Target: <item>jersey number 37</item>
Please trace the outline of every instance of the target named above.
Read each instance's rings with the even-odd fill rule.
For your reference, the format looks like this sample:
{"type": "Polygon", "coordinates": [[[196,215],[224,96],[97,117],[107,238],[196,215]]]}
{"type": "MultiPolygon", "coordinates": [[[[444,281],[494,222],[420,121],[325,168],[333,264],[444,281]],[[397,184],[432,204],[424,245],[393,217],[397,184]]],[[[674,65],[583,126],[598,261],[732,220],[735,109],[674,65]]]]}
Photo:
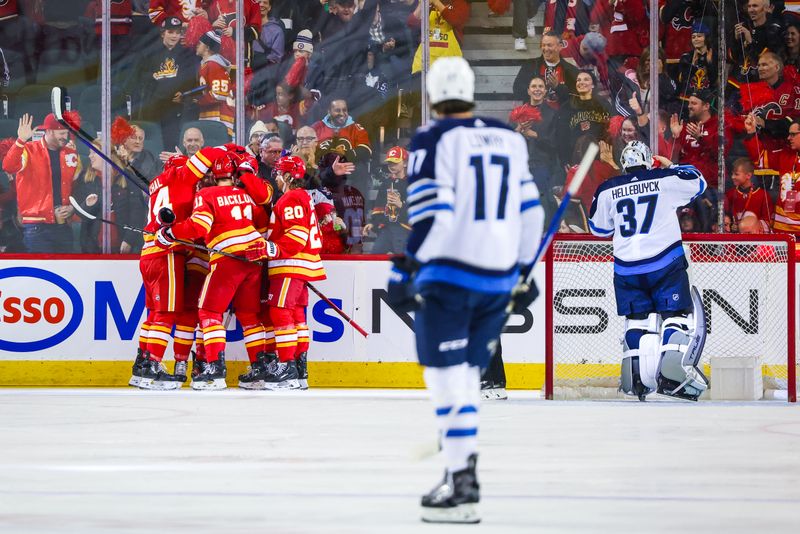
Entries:
{"type": "Polygon", "coordinates": [[[622,219],[619,230],[622,237],[631,237],[637,233],[646,234],[650,231],[654,217],[658,198],[658,194],[639,196],[635,201],[631,198],[625,198],[619,201],[616,205],[616,212],[621,215],[622,219]],[[644,207],[644,213],[637,216],[638,207],[644,207]],[[637,223],[641,219],[641,224],[637,223]]]}

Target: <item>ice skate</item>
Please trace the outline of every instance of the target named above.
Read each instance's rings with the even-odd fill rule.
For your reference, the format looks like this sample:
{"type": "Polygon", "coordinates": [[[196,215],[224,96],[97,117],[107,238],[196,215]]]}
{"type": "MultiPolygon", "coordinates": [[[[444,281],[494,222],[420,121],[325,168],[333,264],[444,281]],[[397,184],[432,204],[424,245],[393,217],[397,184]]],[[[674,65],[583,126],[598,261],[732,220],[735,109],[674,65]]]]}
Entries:
{"type": "Polygon", "coordinates": [[[256,356],[256,361],[249,366],[247,373],[240,375],[238,384],[240,389],[257,390],[261,390],[265,389],[264,382],[267,376],[268,354],[260,351],[256,356]]]}
{"type": "Polygon", "coordinates": [[[198,376],[202,373],[204,367],[205,361],[199,359],[197,353],[194,351],[192,351],[192,369],[191,374],[192,380],[198,376]]]}
{"type": "Polygon", "coordinates": [[[187,379],[187,361],[176,361],[174,368],[174,377],[182,383],[185,383],[187,379]]]}
{"type": "Polygon", "coordinates": [[[148,360],[149,355],[146,350],[144,352],[140,347],[137,351],[137,355],[132,368],[132,374],[129,380],[129,385],[133,387],[138,387],[141,381],[142,374],[144,366],[148,360]]]}
{"type": "Polygon", "coordinates": [[[267,376],[265,379],[265,389],[273,391],[279,390],[283,390],[300,389],[297,368],[294,361],[284,362],[274,360],[269,364],[267,376]]]}
{"type": "Polygon", "coordinates": [[[508,396],[505,387],[495,382],[489,381],[481,381],[481,396],[482,400],[507,400],[508,396]]]}
{"type": "Polygon", "coordinates": [[[308,390],[308,383],[307,360],[307,352],[303,351],[295,361],[297,369],[298,375],[299,389],[304,390],[308,390]]]}
{"type": "Polygon", "coordinates": [[[422,497],[422,521],[433,523],[476,523],[480,522],[477,505],[480,499],[476,471],[477,454],[472,454],[468,459],[468,467],[463,470],[452,473],[446,473],[443,481],[429,493],[422,497]]]}
{"type": "Polygon", "coordinates": [[[183,382],[178,378],[168,373],[163,363],[153,360],[148,360],[143,367],[141,379],[139,386],[140,389],[153,390],[172,390],[179,389],[183,382]]]}
{"type": "Polygon", "coordinates": [[[193,377],[191,385],[192,389],[197,390],[220,390],[228,388],[225,379],[227,374],[225,364],[224,353],[220,353],[218,361],[204,363],[202,371],[197,377],[193,377]]]}

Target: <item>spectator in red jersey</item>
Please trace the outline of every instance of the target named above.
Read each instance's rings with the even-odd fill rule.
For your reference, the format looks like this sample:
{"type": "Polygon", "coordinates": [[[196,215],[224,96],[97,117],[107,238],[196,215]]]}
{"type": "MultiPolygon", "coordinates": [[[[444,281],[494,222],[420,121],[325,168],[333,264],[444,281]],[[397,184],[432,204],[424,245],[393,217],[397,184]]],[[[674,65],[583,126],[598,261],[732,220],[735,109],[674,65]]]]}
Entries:
{"type": "MultiPolygon", "coordinates": [[[[590,213],[592,200],[595,192],[600,185],[610,178],[621,174],[618,164],[618,158],[615,158],[614,151],[611,143],[601,139],[599,143],[600,150],[587,175],[576,196],[584,209],[584,213],[590,213]]],[[[578,166],[573,166],[568,170],[564,191],[569,185],[577,170],[578,166]]]]}
{"type": "MultiPolygon", "coordinates": [[[[235,38],[236,26],[236,0],[212,0],[207,11],[209,20],[214,30],[221,33],[221,55],[231,62],[235,62],[236,54],[235,38]]],[[[249,62],[252,55],[252,44],[258,38],[262,25],[262,17],[258,0],[243,0],[243,11],[245,50],[245,60],[249,62]]]]}
{"type": "MultiPolygon", "coordinates": [[[[706,91],[699,91],[690,96],[687,105],[689,115],[687,121],[681,121],[675,113],[670,120],[670,127],[675,143],[675,155],[669,159],[694,166],[702,173],[708,184],[706,191],[693,203],[703,230],[710,230],[716,211],[718,179],[718,118],[711,108],[711,93],[706,91]]],[[[725,141],[725,150],[729,150],[732,140],[730,136],[725,141]]]]}
{"type": "Polygon", "coordinates": [[[300,126],[301,114],[300,104],[298,100],[297,90],[285,82],[280,82],[275,89],[275,97],[273,101],[257,110],[257,119],[264,121],[268,121],[272,119],[282,122],[288,125],[293,133],[300,126]]]}
{"type": "Polygon", "coordinates": [[[614,2],[613,13],[613,20],[611,24],[606,53],[616,64],[622,64],[626,58],[632,56],[639,57],[649,42],[649,23],[644,0],[618,0],[614,2]]]}
{"type": "Polygon", "coordinates": [[[184,24],[188,23],[191,19],[197,16],[208,18],[208,14],[206,10],[207,0],[150,0],[150,4],[148,14],[152,23],[159,27],[167,17],[179,17],[184,24]]]}
{"type": "Polygon", "coordinates": [[[764,189],[753,184],[754,164],[749,158],[739,158],[733,162],[731,178],[734,188],[725,191],[725,212],[732,217],[732,220],[740,224],[746,212],[754,214],[768,229],[771,225],[773,210],[771,198],[764,189]]]}
{"type": "Polygon", "coordinates": [[[589,21],[589,3],[580,1],[548,0],[544,16],[544,31],[557,33],[564,41],[587,32],[589,21]]]}
{"type": "Polygon", "coordinates": [[[772,17],[769,11],[770,0],[748,0],[747,7],[748,20],[736,23],[734,27],[734,42],[730,44],[730,50],[737,67],[731,71],[740,82],[746,82],[756,79],[759,56],[767,49],[780,55],[784,52],[784,46],[783,29],[778,19],[772,17]]]}
{"type": "Polygon", "coordinates": [[[349,114],[348,101],[344,98],[335,98],[330,101],[327,115],[321,120],[311,125],[317,134],[318,142],[322,142],[333,137],[339,137],[347,139],[357,155],[354,163],[365,162],[371,157],[372,151],[369,138],[366,129],[355,121],[349,114]]]}
{"type": "Polygon", "coordinates": [[[782,60],[778,54],[767,50],[758,58],[758,67],[759,81],[744,85],[730,96],[729,105],[735,112],[746,114],[753,113],[756,117],[757,125],[760,130],[760,138],[764,150],[780,149],[784,144],[789,126],[789,120],[800,115],[800,96],[797,91],[798,83],[794,69],[789,69],[789,76],[784,76],[785,71],[782,60]]]}
{"type": "Polygon", "coordinates": [[[791,123],[787,137],[788,147],[762,152],[757,131],[757,124],[755,115],[749,115],[745,120],[744,124],[746,133],[744,144],[752,161],[764,161],[779,174],[780,182],[780,192],[774,210],[773,230],[777,232],[790,233],[796,236],[800,236],[800,207],[798,201],[800,186],[796,185],[800,177],[800,120],[795,120],[791,123]]]}
{"type": "Polygon", "coordinates": [[[562,43],[560,37],[551,31],[543,35],[541,42],[541,55],[524,64],[520,69],[514,81],[513,92],[515,100],[522,101],[527,101],[529,97],[527,92],[531,79],[535,76],[540,76],[545,80],[548,91],[547,100],[552,104],[558,103],[559,98],[556,91],[562,85],[565,89],[563,95],[575,91],[575,83],[578,73],[578,69],[561,58],[562,43]]]}
{"type": "Polygon", "coordinates": [[[196,47],[196,53],[201,59],[199,75],[199,85],[206,87],[197,101],[199,109],[199,119],[217,121],[225,125],[228,129],[228,134],[233,136],[233,128],[234,116],[232,84],[229,73],[231,65],[226,59],[219,54],[221,43],[220,37],[217,33],[209,31],[202,35],[196,47]]]}
{"type": "Polygon", "coordinates": [[[53,114],[48,114],[40,128],[46,130],[43,138],[37,141],[31,141],[34,132],[32,115],[24,114],[19,123],[16,141],[3,160],[4,171],[15,175],[18,210],[23,228],[23,238],[27,251],[33,253],[70,253],[74,251],[70,220],[74,211],[68,200],[72,191],[73,179],[77,171],[79,160],[75,151],[67,146],[69,139],[69,131],[58,122],[53,114]]]}

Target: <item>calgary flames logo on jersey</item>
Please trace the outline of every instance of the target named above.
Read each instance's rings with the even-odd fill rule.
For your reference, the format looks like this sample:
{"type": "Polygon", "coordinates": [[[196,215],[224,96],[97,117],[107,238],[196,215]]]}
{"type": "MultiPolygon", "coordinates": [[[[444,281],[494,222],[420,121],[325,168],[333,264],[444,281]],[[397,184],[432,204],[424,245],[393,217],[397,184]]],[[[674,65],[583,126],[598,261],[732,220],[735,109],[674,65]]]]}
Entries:
{"type": "Polygon", "coordinates": [[[776,102],[768,102],[768,103],[757,106],[752,109],[752,113],[758,117],[767,120],[767,119],[780,118],[782,115],[782,109],[780,105],[776,102]]]}
{"type": "Polygon", "coordinates": [[[670,23],[673,29],[677,31],[693,28],[692,22],[694,18],[694,14],[691,7],[688,7],[681,12],[682,13],[677,14],[671,19],[670,23]]]}
{"type": "Polygon", "coordinates": [[[178,72],[178,66],[173,58],[167,58],[160,66],[158,71],[153,74],[154,79],[158,80],[163,79],[176,77],[178,72]]]}
{"type": "Polygon", "coordinates": [[[707,89],[710,85],[710,81],[707,72],[705,68],[698,68],[695,72],[691,84],[691,88],[700,90],[707,89]]]}

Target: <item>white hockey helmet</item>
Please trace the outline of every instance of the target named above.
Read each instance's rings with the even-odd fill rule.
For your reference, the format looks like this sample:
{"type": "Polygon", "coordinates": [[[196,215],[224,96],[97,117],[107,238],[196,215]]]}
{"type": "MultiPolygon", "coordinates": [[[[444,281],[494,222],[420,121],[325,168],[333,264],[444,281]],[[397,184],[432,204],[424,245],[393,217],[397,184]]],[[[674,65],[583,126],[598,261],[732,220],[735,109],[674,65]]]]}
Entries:
{"type": "Polygon", "coordinates": [[[637,140],[633,140],[628,142],[622,151],[620,157],[620,163],[624,171],[636,167],[644,167],[648,170],[652,168],[652,153],[648,145],[641,141],[637,140]]]}
{"type": "Polygon", "coordinates": [[[427,75],[427,91],[431,105],[450,100],[455,100],[474,103],[475,81],[475,75],[468,62],[462,57],[442,57],[433,62],[427,75]]]}

